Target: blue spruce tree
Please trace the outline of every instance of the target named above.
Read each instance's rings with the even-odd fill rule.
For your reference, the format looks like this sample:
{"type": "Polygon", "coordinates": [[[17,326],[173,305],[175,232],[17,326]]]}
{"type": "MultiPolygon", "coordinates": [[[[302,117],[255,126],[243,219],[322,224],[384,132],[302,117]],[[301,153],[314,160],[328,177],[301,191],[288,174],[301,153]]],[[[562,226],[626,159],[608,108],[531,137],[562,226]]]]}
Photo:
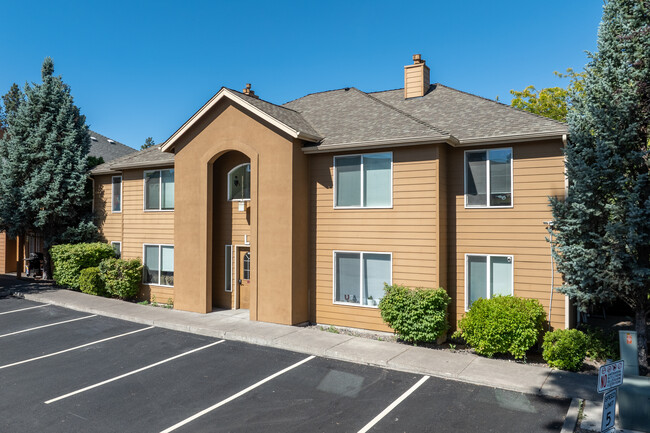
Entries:
{"type": "Polygon", "coordinates": [[[558,269],[564,276],[564,285],[558,290],[575,300],[583,309],[592,303],[621,299],[634,311],[638,338],[639,360],[643,375],[648,370],[646,324],[650,310],[650,159],[648,136],[650,121],[650,2],[635,0],[609,0],[605,5],[598,36],[598,52],[590,55],[590,62],[585,69],[584,92],[573,95],[572,108],[568,113],[569,139],[566,149],[566,168],[568,179],[568,194],[565,200],[551,199],[555,233],[554,255],[558,269]]]}
{"type": "Polygon", "coordinates": [[[54,76],[54,67],[52,59],[47,57],[42,66],[42,84],[25,85],[24,98],[13,115],[7,115],[7,128],[5,136],[0,143],[0,225],[11,235],[24,235],[30,232],[42,234],[45,248],[45,278],[50,276],[49,248],[56,243],[81,241],[97,237],[97,230],[92,221],[91,204],[84,191],[87,180],[87,156],[90,145],[90,139],[84,116],[74,104],[70,89],[59,77],[54,76]]]}

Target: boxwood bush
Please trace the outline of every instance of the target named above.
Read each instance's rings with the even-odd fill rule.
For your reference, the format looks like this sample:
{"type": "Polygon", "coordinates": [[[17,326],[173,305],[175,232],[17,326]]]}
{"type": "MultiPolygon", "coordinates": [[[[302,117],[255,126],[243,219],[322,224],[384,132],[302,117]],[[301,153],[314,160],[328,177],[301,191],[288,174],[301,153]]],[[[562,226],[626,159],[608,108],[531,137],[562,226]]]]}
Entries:
{"type": "Polygon", "coordinates": [[[80,286],[80,290],[85,293],[94,295],[105,296],[106,292],[104,283],[100,275],[100,271],[98,267],[92,267],[81,270],[79,280],[80,286]]]}
{"type": "Polygon", "coordinates": [[[564,370],[577,371],[581,368],[587,353],[587,336],[582,332],[575,329],[565,330],[559,329],[545,334],[543,344],[543,359],[547,362],[549,366],[564,370]]]}
{"type": "Polygon", "coordinates": [[[447,308],[450,302],[450,297],[444,289],[430,289],[422,288],[412,289],[399,285],[385,286],[385,294],[379,304],[382,318],[404,341],[416,343],[421,342],[433,342],[448,330],[447,313],[447,308]]]}
{"type": "Polygon", "coordinates": [[[490,299],[479,299],[474,302],[468,312],[458,323],[463,339],[479,354],[491,357],[498,353],[510,353],[517,359],[525,359],[526,352],[537,342],[545,320],[545,313],[541,304],[536,299],[527,299],[510,296],[497,296],[490,299]]]}
{"type": "Polygon", "coordinates": [[[138,294],[142,277],[142,264],[140,259],[124,260],[122,259],[110,258],[102,261],[99,265],[100,274],[106,288],[107,294],[124,299],[129,299],[134,297],[138,294]]]}
{"type": "Polygon", "coordinates": [[[54,281],[57,285],[66,286],[74,289],[79,290],[80,286],[79,278],[82,269],[93,267],[97,267],[101,261],[114,256],[114,250],[108,243],[96,243],[65,244],[52,246],[49,251],[52,259],[54,281]]]}

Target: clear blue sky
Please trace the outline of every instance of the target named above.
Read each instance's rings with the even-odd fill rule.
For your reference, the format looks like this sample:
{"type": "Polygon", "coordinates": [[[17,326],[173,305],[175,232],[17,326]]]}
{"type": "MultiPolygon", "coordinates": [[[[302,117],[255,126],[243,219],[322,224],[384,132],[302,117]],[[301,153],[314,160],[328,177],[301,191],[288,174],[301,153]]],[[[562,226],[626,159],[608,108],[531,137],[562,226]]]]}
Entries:
{"type": "Polygon", "coordinates": [[[223,86],[241,90],[248,81],[263,99],[280,104],[312,92],[352,86],[368,92],[403,87],[403,66],[411,62],[411,55],[420,52],[431,69],[431,80],[492,99],[498,95],[503,103],[511,100],[509,89],[521,90],[531,83],[538,88],[567,84],[553,76],[553,71],[564,71],[568,66],[580,71],[587,62],[585,51],[594,51],[603,2],[596,0],[492,1],[330,1],[322,2],[248,1],[76,1],[39,0],[28,2],[3,2],[0,71],[0,93],[5,94],[13,82],[39,81],[41,63],[46,56],[54,58],[55,70],[69,86],[91,129],[138,149],[148,135],[161,143],[223,86]]]}

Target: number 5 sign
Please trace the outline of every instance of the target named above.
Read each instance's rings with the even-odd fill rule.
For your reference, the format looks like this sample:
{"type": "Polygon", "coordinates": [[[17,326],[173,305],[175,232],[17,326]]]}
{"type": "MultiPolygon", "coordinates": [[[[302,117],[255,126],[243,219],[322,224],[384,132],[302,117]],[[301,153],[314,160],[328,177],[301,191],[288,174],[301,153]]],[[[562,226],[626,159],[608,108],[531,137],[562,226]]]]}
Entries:
{"type": "Polygon", "coordinates": [[[603,403],[603,412],[601,426],[601,433],[613,431],[614,427],[615,417],[615,413],[617,394],[617,389],[615,388],[604,394],[603,403]]]}

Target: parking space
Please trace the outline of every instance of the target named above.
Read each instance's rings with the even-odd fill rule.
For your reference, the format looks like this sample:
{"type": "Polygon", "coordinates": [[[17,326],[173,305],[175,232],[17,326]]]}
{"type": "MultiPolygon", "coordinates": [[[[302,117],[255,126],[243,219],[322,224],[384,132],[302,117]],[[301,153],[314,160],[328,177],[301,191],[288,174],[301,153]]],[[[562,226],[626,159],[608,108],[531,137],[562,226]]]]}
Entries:
{"type": "Polygon", "coordinates": [[[568,406],[567,400],[547,400],[522,394],[305,355],[288,351],[178,332],[97,316],[51,326],[46,325],[81,318],[87,314],[52,306],[36,308],[38,304],[12,298],[0,299],[0,312],[17,311],[0,317],[0,334],[6,334],[5,325],[15,334],[0,338],[0,431],[24,432],[41,431],[66,432],[74,431],[97,432],[133,431],[142,432],[216,432],[295,432],[318,431],[346,432],[441,431],[559,431],[568,406]]]}

